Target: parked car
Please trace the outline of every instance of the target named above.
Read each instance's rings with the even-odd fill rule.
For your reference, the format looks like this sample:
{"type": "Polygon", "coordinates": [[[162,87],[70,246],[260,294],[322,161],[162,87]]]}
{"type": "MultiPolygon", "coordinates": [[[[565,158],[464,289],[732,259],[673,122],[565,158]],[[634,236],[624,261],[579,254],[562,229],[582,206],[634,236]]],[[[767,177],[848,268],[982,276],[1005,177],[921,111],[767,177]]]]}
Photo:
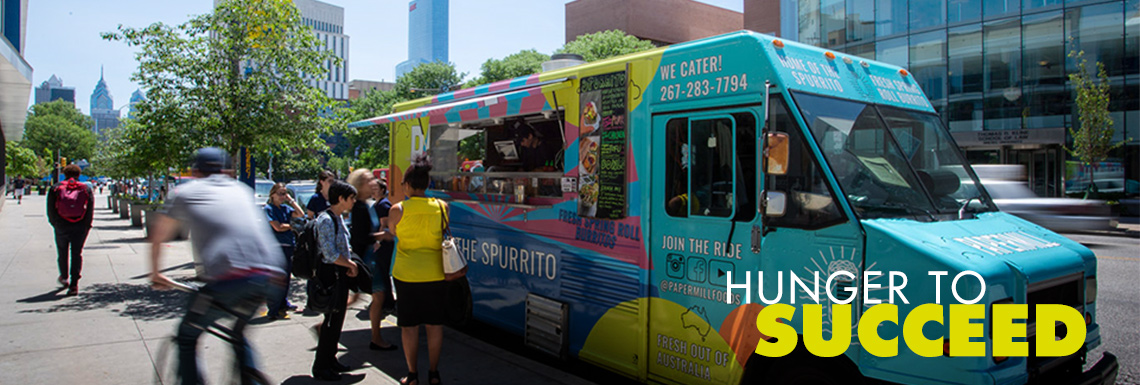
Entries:
{"type": "Polygon", "coordinates": [[[254,197],[257,204],[262,206],[267,203],[269,198],[270,192],[272,188],[275,183],[271,180],[265,179],[256,179],[254,189],[254,197]]]}
{"type": "Polygon", "coordinates": [[[316,191],[316,183],[313,181],[300,181],[289,183],[286,187],[292,194],[302,208],[306,207],[310,198],[316,191]]]}
{"type": "Polygon", "coordinates": [[[1113,228],[1109,205],[1104,201],[1067,198],[1040,198],[1029,188],[1025,182],[1000,180],[981,180],[982,184],[1000,210],[1017,216],[1056,232],[1074,232],[1096,230],[1109,230],[1113,228]]]}

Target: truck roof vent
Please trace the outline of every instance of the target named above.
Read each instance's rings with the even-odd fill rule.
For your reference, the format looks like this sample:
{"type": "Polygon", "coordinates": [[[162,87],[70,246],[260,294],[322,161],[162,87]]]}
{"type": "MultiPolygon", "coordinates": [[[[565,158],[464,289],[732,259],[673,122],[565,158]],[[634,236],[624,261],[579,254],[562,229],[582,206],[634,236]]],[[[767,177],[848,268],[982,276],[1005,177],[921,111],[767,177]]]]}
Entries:
{"type": "Polygon", "coordinates": [[[552,55],[551,60],[542,63],[542,71],[544,72],[575,66],[587,63],[581,55],[565,53],[561,53],[552,55]]]}

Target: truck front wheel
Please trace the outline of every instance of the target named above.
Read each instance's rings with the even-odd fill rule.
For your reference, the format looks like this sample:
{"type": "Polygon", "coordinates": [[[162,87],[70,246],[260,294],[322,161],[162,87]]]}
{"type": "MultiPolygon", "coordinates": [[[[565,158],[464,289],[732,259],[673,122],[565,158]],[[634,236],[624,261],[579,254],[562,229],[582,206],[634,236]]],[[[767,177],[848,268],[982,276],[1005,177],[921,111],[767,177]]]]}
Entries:
{"type": "Polygon", "coordinates": [[[799,384],[822,385],[855,385],[864,384],[865,380],[854,363],[844,355],[828,358],[817,357],[813,355],[800,345],[790,354],[784,357],[776,358],[764,357],[754,353],[747,362],[745,370],[741,380],[741,385],[764,384],[799,384]]]}

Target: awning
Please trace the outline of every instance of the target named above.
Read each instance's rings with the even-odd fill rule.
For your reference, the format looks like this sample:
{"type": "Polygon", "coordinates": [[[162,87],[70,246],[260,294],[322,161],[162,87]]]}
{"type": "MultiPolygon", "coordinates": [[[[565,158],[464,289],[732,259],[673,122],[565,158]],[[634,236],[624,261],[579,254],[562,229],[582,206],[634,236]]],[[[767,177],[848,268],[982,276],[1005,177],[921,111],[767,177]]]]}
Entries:
{"type": "Polygon", "coordinates": [[[548,100],[546,94],[571,86],[570,79],[557,79],[490,95],[472,97],[440,104],[429,105],[411,110],[403,111],[351,123],[348,127],[355,128],[407,120],[426,118],[429,126],[433,125],[465,122],[540,112],[557,109],[553,99],[548,100]]]}

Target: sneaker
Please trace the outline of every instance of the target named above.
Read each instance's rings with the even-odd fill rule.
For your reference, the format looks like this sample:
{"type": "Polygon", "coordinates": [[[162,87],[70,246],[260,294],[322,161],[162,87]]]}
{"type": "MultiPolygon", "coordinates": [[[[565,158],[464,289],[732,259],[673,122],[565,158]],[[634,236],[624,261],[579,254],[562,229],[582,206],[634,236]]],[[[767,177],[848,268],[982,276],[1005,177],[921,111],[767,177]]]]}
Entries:
{"type": "Polygon", "coordinates": [[[289,315],[287,310],[283,309],[278,312],[274,318],[275,319],[290,319],[290,315],[289,315]]]}
{"type": "Polygon", "coordinates": [[[68,290],[66,295],[69,296],[77,296],[78,292],[78,288],[75,286],[70,286],[68,290]]]}
{"type": "Polygon", "coordinates": [[[57,282],[59,283],[61,287],[68,287],[69,285],[69,280],[66,278],[62,276],[61,276],[57,278],[57,282]]]}

